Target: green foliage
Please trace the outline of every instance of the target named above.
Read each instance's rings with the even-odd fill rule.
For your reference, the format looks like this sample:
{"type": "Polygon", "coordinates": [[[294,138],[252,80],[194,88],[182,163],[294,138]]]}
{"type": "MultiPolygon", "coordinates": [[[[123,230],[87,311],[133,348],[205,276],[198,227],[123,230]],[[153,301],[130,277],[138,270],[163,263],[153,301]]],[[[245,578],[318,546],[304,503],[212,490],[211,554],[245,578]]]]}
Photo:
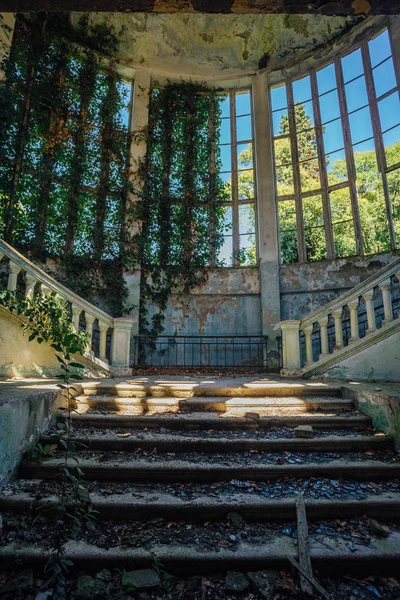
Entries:
{"type": "Polygon", "coordinates": [[[218,121],[220,115],[219,98],[215,91],[201,85],[191,83],[169,84],[162,88],[154,87],[151,93],[149,109],[149,125],[145,136],[147,143],[147,154],[139,166],[141,185],[136,191],[139,200],[130,216],[133,222],[141,222],[141,228],[134,239],[134,251],[131,255],[133,261],[139,263],[142,269],[141,290],[140,325],[141,332],[156,337],[163,329],[164,312],[172,290],[177,289],[183,295],[187,295],[191,289],[205,280],[205,269],[216,255],[223,240],[221,233],[224,210],[222,203],[227,199],[227,192],[223,182],[219,176],[220,162],[218,147],[219,134],[218,121]],[[147,309],[150,302],[158,310],[149,323],[147,316],[147,309]],[[215,169],[211,168],[214,153],[215,157],[215,169]]]}
{"type": "MultiPolygon", "coordinates": [[[[18,15],[10,56],[3,65],[7,83],[0,87],[0,236],[24,251],[29,250],[34,258],[57,257],[64,271],[73,271],[77,260],[84,257],[89,278],[96,272],[88,297],[95,296],[106,283],[112,289],[122,287],[122,248],[126,197],[130,186],[127,153],[130,137],[128,133],[128,107],[130,100],[130,87],[121,81],[111,60],[107,67],[98,52],[112,54],[117,49],[118,39],[116,32],[104,26],[91,26],[86,15],[72,28],[68,13],[18,15]]],[[[109,311],[120,315],[122,311],[120,295],[114,294],[109,311]]],[[[69,277],[73,290],[79,278],[69,277]]]]}

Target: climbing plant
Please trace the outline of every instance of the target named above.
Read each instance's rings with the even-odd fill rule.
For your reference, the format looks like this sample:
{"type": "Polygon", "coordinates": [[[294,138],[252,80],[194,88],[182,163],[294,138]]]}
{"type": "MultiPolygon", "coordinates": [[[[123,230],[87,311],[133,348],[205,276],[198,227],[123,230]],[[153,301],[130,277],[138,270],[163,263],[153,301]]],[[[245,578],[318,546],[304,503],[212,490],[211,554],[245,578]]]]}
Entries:
{"type": "Polygon", "coordinates": [[[102,289],[112,273],[113,285],[108,289],[109,311],[120,314],[124,292],[122,288],[121,235],[129,177],[127,151],[130,140],[128,129],[130,86],[122,81],[111,58],[118,45],[118,33],[103,25],[91,26],[86,15],[74,27],[66,14],[18,15],[10,56],[4,61],[5,83],[0,88],[0,236],[36,257],[59,257],[65,282],[81,294],[89,286],[92,294],[102,289]],[[85,276],[91,280],[90,286],[77,275],[82,272],[82,258],[85,262],[85,276]]]}
{"type": "Polygon", "coordinates": [[[186,297],[192,288],[204,282],[206,275],[205,267],[214,264],[223,239],[224,202],[229,198],[226,188],[220,176],[220,158],[218,146],[220,126],[220,99],[216,91],[204,85],[187,82],[177,84],[169,83],[163,87],[156,85],[152,88],[149,105],[149,124],[146,133],[147,153],[139,165],[140,185],[136,191],[138,199],[131,214],[133,220],[141,223],[138,233],[134,236],[132,258],[141,265],[140,332],[154,338],[162,331],[168,299],[174,290],[186,297]],[[154,310],[152,317],[148,316],[149,304],[154,310]]]}

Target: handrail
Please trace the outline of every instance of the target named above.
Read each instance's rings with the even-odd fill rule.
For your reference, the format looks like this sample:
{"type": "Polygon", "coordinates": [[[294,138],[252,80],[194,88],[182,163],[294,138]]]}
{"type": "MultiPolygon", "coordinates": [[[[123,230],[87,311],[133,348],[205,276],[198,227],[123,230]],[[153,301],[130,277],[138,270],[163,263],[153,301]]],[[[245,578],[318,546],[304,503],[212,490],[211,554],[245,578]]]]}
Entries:
{"type": "Polygon", "coordinates": [[[338,357],[347,351],[347,346],[357,343],[350,352],[354,352],[355,347],[360,348],[359,308],[360,298],[365,304],[368,326],[365,335],[377,335],[377,330],[386,327],[394,321],[393,314],[393,301],[394,297],[393,276],[400,281],[400,258],[396,258],[388,265],[347,292],[313,312],[302,320],[282,321],[280,325],[282,332],[283,356],[283,372],[299,371],[302,366],[302,361],[300,339],[300,332],[304,332],[305,340],[306,368],[314,368],[315,363],[322,365],[321,361],[331,361],[331,357],[338,357]],[[350,313],[350,338],[344,335],[343,310],[346,306],[350,313]],[[382,299],[383,317],[377,311],[376,298],[382,299]],[[329,334],[328,329],[330,316],[334,323],[334,333],[329,334]],[[318,351],[320,347],[320,355],[315,360],[315,355],[318,351]],[[377,287],[380,291],[377,296],[376,292],[377,287]],[[318,326],[314,331],[314,325],[318,326]]]}
{"type": "Polygon", "coordinates": [[[100,336],[98,358],[107,364],[107,334],[111,329],[111,364],[116,367],[128,367],[130,362],[130,335],[133,324],[132,318],[128,317],[115,318],[69,289],[51,276],[24,256],[4,240],[0,239],[0,261],[4,258],[8,259],[8,280],[7,289],[13,293],[17,288],[18,276],[21,272],[25,273],[25,295],[30,298],[34,297],[36,285],[40,283],[42,296],[54,292],[71,304],[72,322],[75,330],[79,330],[80,318],[83,311],[85,319],[85,325],[89,338],[86,356],[93,357],[92,344],[93,325],[97,319],[100,336]]]}

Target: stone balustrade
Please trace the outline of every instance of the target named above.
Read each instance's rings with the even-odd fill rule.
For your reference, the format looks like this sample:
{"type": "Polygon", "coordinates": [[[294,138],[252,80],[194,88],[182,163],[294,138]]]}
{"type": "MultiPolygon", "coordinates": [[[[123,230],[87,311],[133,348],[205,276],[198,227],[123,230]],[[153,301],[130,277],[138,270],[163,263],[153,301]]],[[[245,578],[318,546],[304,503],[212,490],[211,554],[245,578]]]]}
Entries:
{"type": "Polygon", "coordinates": [[[56,294],[65,300],[70,307],[71,321],[75,330],[83,329],[81,325],[84,319],[84,328],[88,334],[88,344],[85,357],[108,364],[107,351],[107,335],[111,333],[111,348],[110,357],[112,366],[125,369],[129,365],[131,330],[133,324],[131,318],[114,318],[94,305],[79,296],[61,284],[5,242],[0,239],[0,266],[6,265],[8,275],[7,288],[11,293],[18,290],[28,298],[50,294],[56,294]],[[99,331],[99,351],[95,354],[93,350],[92,339],[94,328],[99,331]]]}
{"type": "Polygon", "coordinates": [[[289,373],[301,370],[340,352],[345,348],[344,324],[343,320],[344,314],[349,315],[350,325],[350,335],[347,339],[347,346],[353,345],[361,339],[359,323],[359,313],[361,304],[365,305],[365,310],[367,322],[366,337],[377,332],[377,305],[383,306],[383,320],[380,315],[380,329],[387,327],[394,319],[392,302],[396,281],[400,281],[400,259],[396,259],[386,267],[354,288],[308,316],[302,320],[281,321],[280,325],[282,333],[283,365],[283,373],[289,373]],[[301,339],[304,334],[304,352],[301,351],[301,339]],[[331,331],[330,338],[328,334],[328,326],[331,331]],[[319,353],[316,357],[316,348],[319,348],[319,353]]]}

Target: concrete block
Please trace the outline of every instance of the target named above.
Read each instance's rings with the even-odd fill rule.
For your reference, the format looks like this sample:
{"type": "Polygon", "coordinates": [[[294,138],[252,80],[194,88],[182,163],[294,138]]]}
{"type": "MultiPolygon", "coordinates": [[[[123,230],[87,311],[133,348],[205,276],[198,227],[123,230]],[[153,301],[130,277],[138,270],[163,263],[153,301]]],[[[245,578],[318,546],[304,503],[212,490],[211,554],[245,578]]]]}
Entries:
{"type": "Polygon", "coordinates": [[[314,434],[313,427],[309,425],[300,425],[294,429],[294,433],[295,437],[302,438],[313,438],[314,434]]]}

